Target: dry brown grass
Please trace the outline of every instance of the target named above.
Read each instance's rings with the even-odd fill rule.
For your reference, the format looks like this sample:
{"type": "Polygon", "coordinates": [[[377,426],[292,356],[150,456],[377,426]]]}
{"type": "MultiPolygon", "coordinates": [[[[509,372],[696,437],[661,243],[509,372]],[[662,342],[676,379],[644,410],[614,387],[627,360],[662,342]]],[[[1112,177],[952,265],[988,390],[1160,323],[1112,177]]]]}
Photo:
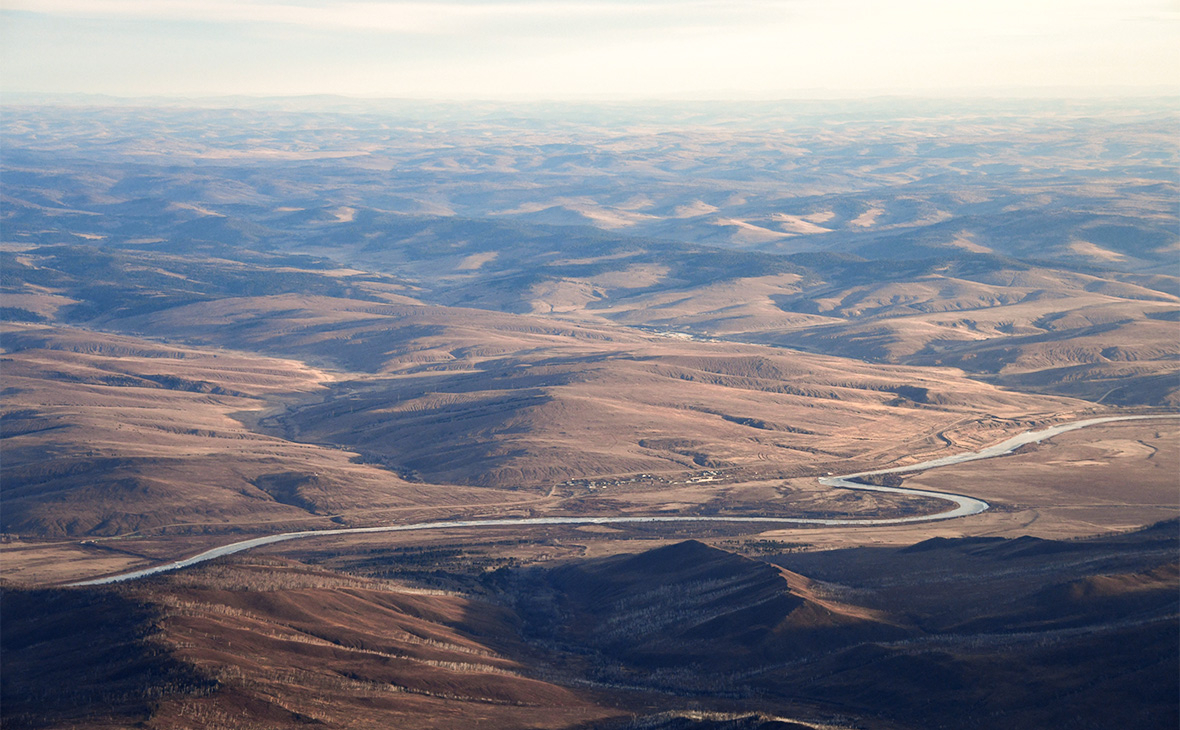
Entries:
{"type": "MultiPolygon", "coordinates": [[[[1087,405],[1066,399],[1016,394],[966,379],[954,371],[883,366],[755,346],[685,341],[610,328],[473,310],[284,295],[196,304],[125,324],[151,333],[315,359],[330,354],[339,365],[370,370],[369,374],[331,371],[288,359],[60,327],[10,324],[6,332],[5,523],[9,532],[48,535],[188,534],[213,531],[255,534],[330,526],[528,514],[608,514],[702,510],[848,512],[898,509],[897,499],[822,495],[804,478],[777,492],[769,481],[874,466],[902,457],[926,457],[948,449],[940,433],[957,427],[997,437],[1087,405]],[[425,480],[409,483],[390,470],[425,480]],[[921,392],[918,403],[897,393],[921,392]]],[[[19,551],[8,551],[8,566],[25,569],[19,551]]],[[[79,568],[77,548],[61,559],[79,568]]]]}
{"type": "Polygon", "coordinates": [[[288,563],[253,560],[244,565],[211,566],[170,581],[164,600],[163,640],[181,659],[220,681],[219,691],[209,697],[179,697],[163,702],[152,719],[153,727],[173,729],[203,727],[295,727],[311,722],[359,728],[445,728],[476,723],[491,728],[555,728],[617,713],[587,696],[522,674],[523,667],[502,652],[519,652],[512,617],[506,610],[459,596],[407,591],[385,582],[352,578],[288,563]]]}
{"type": "Polygon", "coordinates": [[[864,545],[907,545],[932,537],[993,536],[1014,538],[1024,535],[1063,539],[1131,530],[1180,515],[1180,426],[1170,420],[1105,424],[1064,434],[1010,456],[933,470],[905,479],[905,486],[970,494],[990,502],[992,509],[979,515],[953,521],[847,530],[804,529],[767,531],[766,537],[805,542],[831,549],[864,545]]]}
{"type": "MultiPolygon", "coordinates": [[[[1057,417],[1091,407],[1071,399],[1019,394],[969,380],[953,369],[888,366],[751,345],[687,341],[607,327],[560,323],[551,319],[454,308],[375,304],[309,297],[280,296],[233,300],[233,345],[313,359],[330,355],[340,365],[374,373],[338,385],[264,424],[303,440],[340,444],[437,483],[543,487],[573,479],[616,477],[655,472],[673,476],[718,467],[743,478],[813,474],[872,465],[918,449],[933,452],[946,445],[935,434],[962,421],[984,421],[997,432],[1019,430],[1024,424],[1001,420],[1057,417]],[[922,393],[921,403],[900,396],[907,388],[922,393]]],[[[192,305],[125,324],[157,333],[173,331],[195,340],[220,341],[226,337],[211,325],[230,312],[228,301],[192,305]]]]}

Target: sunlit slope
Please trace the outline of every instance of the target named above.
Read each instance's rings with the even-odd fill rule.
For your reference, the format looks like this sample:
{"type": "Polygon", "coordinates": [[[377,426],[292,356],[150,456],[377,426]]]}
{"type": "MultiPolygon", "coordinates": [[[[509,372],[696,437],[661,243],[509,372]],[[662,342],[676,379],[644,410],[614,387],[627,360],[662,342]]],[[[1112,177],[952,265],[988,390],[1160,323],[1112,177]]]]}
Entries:
{"type": "Polygon", "coordinates": [[[225,351],[163,345],[131,337],[33,325],[7,325],[4,334],[5,355],[3,531],[39,535],[110,535],[172,525],[182,530],[265,529],[326,526],[333,515],[345,520],[377,509],[426,510],[490,498],[406,483],[387,471],[354,462],[357,455],[261,434],[241,422],[287,398],[324,391],[332,376],[298,362],[225,351]]]}
{"type": "MultiPolygon", "coordinates": [[[[513,313],[537,314],[587,324],[618,324],[784,346],[871,361],[918,365],[952,365],[1006,386],[1130,405],[1168,405],[1176,400],[1177,350],[1174,319],[1180,311],[1180,283],[1167,266],[1127,272],[1110,264],[1079,264],[994,253],[991,248],[924,248],[898,251],[890,244],[852,254],[801,253],[784,256],[635,238],[584,228],[539,227],[512,221],[414,216],[354,209],[349,220],[322,231],[304,224],[273,228],[270,239],[245,238],[225,229],[225,216],[196,218],[216,227],[198,240],[179,232],[135,248],[55,246],[30,249],[8,256],[10,278],[25,281],[25,288],[9,288],[7,310],[12,318],[36,321],[46,317],[96,323],[224,298],[292,293],[384,303],[424,302],[513,313]],[[241,246],[267,247],[263,254],[241,246]]],[[[380,363],[368,356],[349,365],[371,370],[380,363]]]]}
{"type": "MultiPolygon", "coordinates": [[[[93,327],[294,359],[333,369],[333,383],[319,393],[290,401],[287,411],[268,414],[264,424],[275,436],[343,446],[410,479],[490,486],[549,486],[575,479],[721,470],[734,477],[810,475],[845,469],[850,459],[858,468],[946,448],[937,433],[959,422],[1065,416],[1088,406],[1077,401],[1019,394],[970,380],[954,369],[901,367],[755,345],[695,340],[680,333],[621,327],[602,316],[560,318],[425,304],[405,295],[415,289],[381,277],[304,261],[300,269],[272,259],[241,261],[117,252],[81,253],[96,275],[85,278],[72,249],[43,248],[12,256],[21,297],[58,306],[53,316],[93,327]],[[242,290],[260,289],[261,296],[241,296],[242,290]]],[[[1022,427],[1015,422],[986,426],[997,434],[1022,427]]]]}
{"type": "Polygon", "coordinates": [[[19,278],[22,260],[37,269],[32,284],[57,289],[49,268],[90,279],[81,301],[30,299],[27,291],[6,290],[5,315],[16,320],[62,315],[79,322],[215,297],[299,293],[382,301],[403,295],[439,304],[685,330],[894,363],[953,365],[1007,386],[1129,405],[1175,405],[1176,363],[1177,250],[1175,107],[1166,101],[1060,103],[1053,101],[891,101],[659,105],[658,111],[633,107],[431,107],[429,126],[415,105],[386,107],[381,121],[356,109],[325,118],[309,112],[142,110],[134,120],[118,109],[14,108],[5,129],[5,243],[20,249],[56,245],[4,265],[19,278]],[[227,265],[232,260],[271,268],[264,280],[227,265]],[[103,259],[120,250],[125,264],[103,259]]]}
{"type": "Polygon", "coordinates": [[[877,458],[897,458],[907,450],[945,447],[933,434],[962,420],[1060,415],[1087,407],[1081,402],[1008,392],[964,378],[954,370],[888,366],[751,345],[695,341],[543,318],[455,308],[375,304],[335,299],[284,296],[220,301],[113,321],[108,324],[157,336],[167,333],[194,341],[334,362],[367,370],[268,420],[266,425],[294,439],[341,444],[416,479],[498,486],[544,485],[580,478],[720,468],[745,474],[823,473],[850,459],[866,464],[877,458]]]}

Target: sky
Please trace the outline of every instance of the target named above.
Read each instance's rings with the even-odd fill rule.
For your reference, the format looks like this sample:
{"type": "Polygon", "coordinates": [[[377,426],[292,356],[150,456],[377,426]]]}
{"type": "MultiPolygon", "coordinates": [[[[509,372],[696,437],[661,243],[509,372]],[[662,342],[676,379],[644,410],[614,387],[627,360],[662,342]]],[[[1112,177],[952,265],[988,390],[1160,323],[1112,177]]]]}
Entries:
{"type": "Polygon", "coordinates": [[[1180,0],[557,0],[0,0],[0,88],[5,92],[95,93],[128,96],[306,95],[315,94],[436,99],[696,99],[1029,94],[1048,93],[1082,96],[1178,92],[1180,85],[1180,0]]]}

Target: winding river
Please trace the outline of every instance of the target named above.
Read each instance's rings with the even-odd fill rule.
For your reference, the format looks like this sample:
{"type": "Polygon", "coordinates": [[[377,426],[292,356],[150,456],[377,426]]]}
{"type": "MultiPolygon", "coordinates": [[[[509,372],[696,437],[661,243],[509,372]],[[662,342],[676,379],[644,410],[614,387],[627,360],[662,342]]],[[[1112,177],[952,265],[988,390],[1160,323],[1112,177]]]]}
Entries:
{"type": "Polygon", "coordinates": [[[279,533],[227,544],[178,561],[107,577],[68,584],[72,586],[92,586],[132,580],[159,573],[175,570],[220,557],[288,540],[337,535],[485,527],[686,522],[715,522],[842,526],[889,525],[950,519],[982,513],[990,507],[986,502],[969,496],[899,487],[873,486],[854,480],[875,475],[908,473],[1006,455],[1024,445],[1045,440],[1063,433],[1099,424],[1124,421],[1175,417],[1170,414],[1150,416],[1116,416],[1095,418],[1063,424],[1024,433],[978,451],[953,455],[905,466],[820,478],[820,484],[831,487],[936,498],[953,503],[955,508],[935,514],[893,518],[813,518],[710,516],[654,516],[550,517],[441,521],[359,528],[346,528],[279,533]]]}

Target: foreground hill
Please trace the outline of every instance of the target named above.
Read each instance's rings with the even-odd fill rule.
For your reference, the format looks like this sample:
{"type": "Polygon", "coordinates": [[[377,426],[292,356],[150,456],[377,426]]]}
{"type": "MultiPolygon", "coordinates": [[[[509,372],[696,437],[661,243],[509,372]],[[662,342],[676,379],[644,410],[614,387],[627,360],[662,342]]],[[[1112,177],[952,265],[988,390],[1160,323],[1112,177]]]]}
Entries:
{"type": "Polygon", "coordinates": [[[937,539],[896,550],[860,549],[784,557],[776,562],[833,584],[833,591],[852,591],[866,607],[909,618],[921,638],[899,644],[855,647],[765,676],[754,684],[767,687],[788,677],[808,678],[804,697],[846,700],[897,718],[905,714],[927,726],[970,727],[976,718],[989,717],[1013,727],[1067,726],[1093,729],[1125,723],[1139,727],[1173,727],[1180,716],[1173,685],[1177,664],[1177,523],[1172,520],[1135,533],[1067,542],[1034,539],[937,539]]]}
{"type": "MultiPolygon", "coordinates": [[[[447,577],[462,592],[429,590],[264,556],[242,557],[114,588],[4,591],[3,671],[24,683],[5,682],[6,727],[115,727],[137,722],[153,728],[286,727],[444,727],[477,722],[486,727],[765,730],[769,728],[968,728],[995,721],[1010,727],[1173,727],[1180,714],[1173,688],[1177,656],[1177,527],[1175,521],[1134,533],[1065,542],[1030,539],[937,539],[902,548],[795,553],[757,562],[692,540],[630,555],[487,573],[460,569],[447,577]],[[74,687],[70,692],[26,692],[29,684],[74,687]],[[46,657],[44,640],[73,647],[46,657]]],[[[365,569],[381,573],[397,564],[378,560],[365,569]]]]}
{"type": "Polygon", "coordinates": [[[513,615],[462,596],[420,591],[274,562],[231,567],[215,566],[162,583],[123,588],[43,592],[5,590],[5,676],[20,676],[23,684],[5,682],[5,727],[122,727],[140,722],[154,728],[359,727],[440,728],[478,722],[494,728],[564,727],[613,713],[582,693],[522,675],[525,667],[502,652],[517,647],[513,615]],[[51,640],[75,649],[48,656],[41,654],[46,624],[56,628],[51,640]],[[47,686],[72,686],[72,692],[43,693],[47,686]]]}
{"type": "Polygon", "coordinates": [[[1180,716],[1174,690],[1178,618],[1177,524],[1173,521],[1130,535],[1070,542],[1024,539],[935,540],[901,549],[797,553],[774,561],[792,570],[786,573],[691,542],[638,555],[561,568],[542,574],[551,598],[527,582],[519,589],[522,604],[549,618],[543,636],[585,650],[599,676],[697,694],[725,694],[836,705],[862,720],[872,717],[904,726],[966,728],[992,717],[1010,727],[1105,727],[1125,721],[1139,727],[1170,728],[1180,716]]]}
{"type": "Polygon", "coordinates": [[[571,565],[545,572],[537,585],[526,583],[512,587],[526,616],[560,622],[550,628],[554,635],[582,647],[592,647],[598,654],[598,667],[616,682],[629,683],[636,673],[669,689],[698,691],[723,677],[733,677],[760,665],[852,643],[900,639],[907,633],[881,614],[817,597],[807,578],[691,540],[631,556],[571,565]],[[628,670],[612,678],[611,660],[623,660],[628,670]]]}

